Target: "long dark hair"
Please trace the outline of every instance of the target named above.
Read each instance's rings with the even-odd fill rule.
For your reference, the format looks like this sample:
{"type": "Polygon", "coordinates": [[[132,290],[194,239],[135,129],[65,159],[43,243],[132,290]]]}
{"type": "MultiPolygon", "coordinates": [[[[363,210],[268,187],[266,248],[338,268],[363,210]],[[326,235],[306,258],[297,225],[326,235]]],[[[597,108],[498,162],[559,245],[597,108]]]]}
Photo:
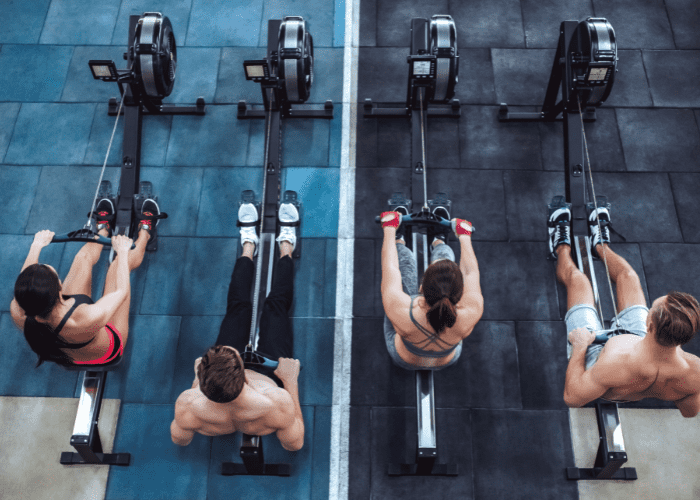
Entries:
{"type": "Polygon", "coordinates": [[[428,322],[437,333],[451,327],[455,324],[457,317],[456,305],[462,297],[463,291],[463,276],[457,264],[449,260],[440,260],[430,265],[425,271],[422,281],[422,291],[429,308],[427,315],[428,322]]]}
{"type": "Polygon", "coordinates": [[[39,357],[36,367],[40,366],[44,361],[51,361],[65,365],[72,364],[71,358],[61,351],[60,347],[71,346],[58,337],[49,326],[36,321],[36,316],[44,318],[49,315],[60,299],[61,285],[57,275],[51,268],[42,264],[32,264],[22,271],[16,281],[14,289],[14,297],[27,316],[24,329],[24,335],[30,347],[39,357]]]}

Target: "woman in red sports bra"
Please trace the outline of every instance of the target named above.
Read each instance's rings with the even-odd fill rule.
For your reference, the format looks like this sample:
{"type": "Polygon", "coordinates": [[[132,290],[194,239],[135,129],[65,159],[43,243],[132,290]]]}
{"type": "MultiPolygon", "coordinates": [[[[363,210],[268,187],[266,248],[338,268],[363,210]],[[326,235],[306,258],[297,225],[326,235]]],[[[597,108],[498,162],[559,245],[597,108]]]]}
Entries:
{"type": "MultiPolygon", "coordinates": [[[[39,356],[37,367],[45,361],[51,361],[65,365],[100,365],[112,362],[122,355],[128,336],[128,321],[130,302],[130,272],[142,263],[153,222],[144,219],[140,224],[135,248],[131,250],[132,240],[121,234],[112,238],[112,245],[117,255],[107,271],[103,296],[95,302],[91,299],[92,279],[92,268],[98,261],[102,252],[102,245],[87,242],[74,258],[70,271],[62,283],[54,267],[38,263],[41,250],[51,242],[54,233],[47,230],[41,231],[36,234],[15,286],[14,298],[11,304],[11,315],[16,325],[23,331],[30,346],[39,356]]],[[[111,201],[104,199],[98,204],[96,213],[104,218],[114,213],[111,201]]],[[[109,221],[98,221],[99,234],[108,237],[110,232],[109,221]]],[[[158,206],[154,203],[153,213],[159,213],[158,206]]],[[[144,204],[144,214],[146,209],[147,200],[144,204]]]]}

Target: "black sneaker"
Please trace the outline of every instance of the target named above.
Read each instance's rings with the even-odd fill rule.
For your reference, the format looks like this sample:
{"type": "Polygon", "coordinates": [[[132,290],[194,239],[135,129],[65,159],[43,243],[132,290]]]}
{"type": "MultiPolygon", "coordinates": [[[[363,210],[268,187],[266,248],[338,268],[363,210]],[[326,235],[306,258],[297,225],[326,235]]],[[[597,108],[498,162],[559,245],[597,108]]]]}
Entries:
{"type": "Polygon", "coordinates": [[[103,198],[98,203],[94,213],[97,223],[97,230],[106,229],[111,233],[111,227],[115,212],[112,201],[108,198],[103,198]]]}
{"type": "Polygon", "coordinates": [[[609,210],[610,206],[608,203],[598,204],[597,213],[594,203],[587,203],[588,221],[588,227],[591,244],[590,252],[595,258],[600,258],[596,250],[597,244],[610,243],[610,227],[611,223],[609,210]],[[600,226],[598,225],[599,220],[600,226]]]}
{"type": "Polygon", "coordinates": [[[556,196],[548,207],[549,211],[548,225],[549,239],[549,247],[550,257],[555,260],[557,259],[556,249],[559,245],[564,244],[571,245],[571,204],[564,202],[564,196],[556,196]]]}
{"type": "MultiPolygon", "coordinates": [[[[147,216],[152,216],[160,214],[160,210],[158,205],[154,200],[149,198],[144,201],[142,208],[142,215],[147,216]]],[[[139,221],[138,230],[145,229],[151,234],[153,230],[160,220],[157,219],[154,221],[150,219],[144,219],[139,221]]]]}

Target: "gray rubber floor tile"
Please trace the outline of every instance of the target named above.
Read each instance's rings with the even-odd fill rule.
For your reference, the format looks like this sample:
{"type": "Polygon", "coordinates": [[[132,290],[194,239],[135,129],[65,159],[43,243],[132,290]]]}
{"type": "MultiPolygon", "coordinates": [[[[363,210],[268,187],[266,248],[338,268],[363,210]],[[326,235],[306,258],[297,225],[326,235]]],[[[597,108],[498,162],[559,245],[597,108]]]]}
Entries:
{"type": "Polygon", "coordinates": [[[528,410],[547,410],[566,409],[567,407],[563,400],[563,394],[566,369],[568,365],[566,355],[566,328],[563,321],[545,322],[536,322],[520,321],[515,324],[515,330],[517,341],[520,389],[522,397],[522,408],[528,410]]]}
{"type": "Polygon", "coordinates": [[[564,471],[566,466],[573,466],[574,460],[569,429],[568,410],[538,411],[472,410],[472,444],[474,451],[474,489],[476,498],[528,499],[532,498],[552,500],[578,499],[577,483],[567,480],[564,471]]]}
{"type": "Polygon", "coordinates": [[[388,463],[414,463],[416,451],[416,422],[415,407],[411,408],[372,408],[371,413],[371,495],[371,499],[422,499],[434,497],[474,500],[473,481],[472,434],[469,410],[437,410],[436,417],[438,452],[438,463],[456,463],[460,469],[458,477],[433,476],[418,476],[388,477],[387,472],[388,463]]]}
{"type": "Polygon", "coordinates": [[[359,49],[358,80],[358,101],[363,102],[366,98],[370,98],[375,102],[392,102],[405,103],[409,68],[406,59],[410,52],[409,48],[380,48],[368,47],[359,49]]]}
{"type": "Polygon", "coordinates": [[[652,107],[652,102],[647,75],[642,57],[642,52],[639,50],[618,50],[618,56],[619,60],[616,74],[611,93],[604,105],[606,107],[622,106],[623,107],[652,107]]]}
{"type": "Polygon", "coordinates": [[[456,24],[458,37],[458,47],[475,47],[524,48],[525,44],[521,7],[519,0],[477,0],[468,2],[451,2],[449,12],[456,24]]]}
{"type": "Polygon", "coordinates": [[[350,434],[354,437],[349,440],[349,451],[348,498],[370,499],[371,477],[371,456],[374,450],[371,447],[371,419],[370,414],[372,410],[370,407],[363,407],[351,406],[349,410],[350,414],[350,434]]]}
{"type": "Polygon", "coordinates": [[[493,68],[491,56],[491,51],[487,48],[472,48],[470,49],[460,48],[459,52],[460,60],[460,69],[459,80],[455,88],[455,98],[459,99],[462,104],[492,104],[496,103],[496,98],[493,74],[493,68]]]}
{"type": "Polygon", "coordinates": [[[628,171],[637,171],[696,172],[700,164],[700,133],[692,110],[668,109],[617,109],[618,123],[628,171]]]}
{"type": "Polygon", "coordinates": [[[697,278],[700,273],[700,245],[667,243],[644,243],[640,245],[644,264],[644,268],[648,283],[649,297],[654,299],[673,290],[689,293],[696,298],[700,297],[700,282],[697,278]]]}
{"type": "Polygon", "coordinates": [[[460,166],[460,157],[459,130],[460,120],[456,117],[429,117],[425,132],[426,158],[426,163],[428,171],[446,169],[458,169],[460,166]]]}
{"type": "Polygon", "coordinates": [[[558,43],[561,21],[574,20],[580,21],[594,14],[591,0],[574,0],[563,2],[556,0],[521,0],[527,48],[556,48],[558,43]]]}
{"type": "Polygon", "coordinates": [[[565,194],[565,176],[562,168],[562,172],[514,171],[504,171],[504,179],[506,207],[509,226],[509,237],[511,241],[542,241],[541,256],[543,259],[548,251],[546,243],[548,235],[546,222],[547,218],[547,204],[551,202],[553,196],[565,194]]]}
{"type": "MultiPolygon", "coordinates": [[[[365,169],[357,169],[356,174],[355,227],[355,238],[382,238],[381,226],[375,222],[375,217],[388,209],[387,202],[394,192],[401,191],[410,199],[411,173],[408,168],[370,168],[365,169]]],[[[418,192],[419,200],[424,195],[418,192]]]]}
{"type": "MultiPolygon", "coordinates": [[[[586,134],[591,165],[594,172],[605,171],[625,171],[626,167],[617,125],[616,111],[608,107],[603,107],[596,110],[596,121],[584,123],[584,129],[586,134]]],[[[539,124],[544,169],[561,172],[565,172],[564,139],[564,132],[563,121],[543,122],[539,124]]],[[[581,123],[576,115],[575,126],[580,127],[581,123]]]]}
{"type": "MultiPolygon", "coordinates": [[[[521,169],[540,170],[542,166],[540,140],[538,129],[533,123],[521,122],[498,122],[498,107],[492,106],[463,106],[460,127],[460,140],[462,167],[470,169],[521,169]]],[[[535,111],[532,107],[521,111],[535,111]]]]}
{"type": "Polygon", "coordinates": [[[664,0],[650,0],[642,2],[631,0],[592,0],[594,5],[596,17],[602,17],[607,19],[614,29],[618,48],[671,49],[675,48],[671,27],[665,7],[664,0]]]}
{"type": "Polygon", "coordinates": [[[359,41],[359,46],[364,47],[375,47],[377,44],[377,0],[361,0],[360,5],[360,18],[359,41]]]}
{"type": "Polygon", "coordinates": [[[554,320],[559,318],[554,271],[545,255],[547,248],[545,243],[519,242],[474,242],[474,250],[479,263],[481,278],[481,286],[484,299],[484,312],[482,318],[486,320],[554,320]]]}
{"type": "Polygon", "coordinates": [[[381,280],[381,249],[382,241],[378,239],[355,239],[354,286],[354,290],[361,293],[355,293],[353,300],[353,314],[355,318],[366,317],[372,317],[376,318],[383,317],[384,313],[381,298],[380,286],[381,280]]]}
{"type": "Polygon", "coordinates": [[[413,0],[377,0],[377,46],[410,47],[410,31],[412,18],[425,18],[429,19],[435,14],[448,14],[448,0],[424,0],[420,2],[413,0]]]}
{"type": "Polygon", "coordinates": [[[672,189],[684,242],[689,243],[700,243],[700,221],[697,216],[698,202],[698,194],[700,191],[700,174],[691,173],[681,174],[670,174],[672,189]]]}
{"type": "Polygon", "coordinates": [[[700,23],[700,3],[694,0],[664,0],[671,24],[676,48],[681,49],[700,49],[700,39],[697,35],[697,27],[700,23]]]}
{"type": "Polygon", "coordinates": [[[493,61],[495,88],[498,103],[506,103],[512,105],[535,105],[539,106],[543,104],[550,75],[555,51],[551,50],[503,49],[491,49],[493,61]]]}
{"type": "Polygon", "coordinates": [[[645,51],[643,53],[644,62],[655,106],[672,107],[700,107],[700,94],[697,83],[700,79],[700,50],[668,51],[645,51]]]}

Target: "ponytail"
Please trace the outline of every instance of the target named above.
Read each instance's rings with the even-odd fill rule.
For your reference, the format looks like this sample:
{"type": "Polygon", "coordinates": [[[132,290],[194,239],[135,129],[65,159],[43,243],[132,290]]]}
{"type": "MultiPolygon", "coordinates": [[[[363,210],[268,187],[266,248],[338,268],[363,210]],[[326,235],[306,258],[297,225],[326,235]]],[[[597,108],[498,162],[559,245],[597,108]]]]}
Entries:
{"type": "Polygon", "coordinates": [[[426,315],[430,325],[438,334],[446,328],[451,328],[456,322],[457,316],[456,305],[463,295],[463,277],[457,264],[449,260],[440,260],[430,265],[426,270],[423,277],[422,288],[429,310],[426,315]]]}

